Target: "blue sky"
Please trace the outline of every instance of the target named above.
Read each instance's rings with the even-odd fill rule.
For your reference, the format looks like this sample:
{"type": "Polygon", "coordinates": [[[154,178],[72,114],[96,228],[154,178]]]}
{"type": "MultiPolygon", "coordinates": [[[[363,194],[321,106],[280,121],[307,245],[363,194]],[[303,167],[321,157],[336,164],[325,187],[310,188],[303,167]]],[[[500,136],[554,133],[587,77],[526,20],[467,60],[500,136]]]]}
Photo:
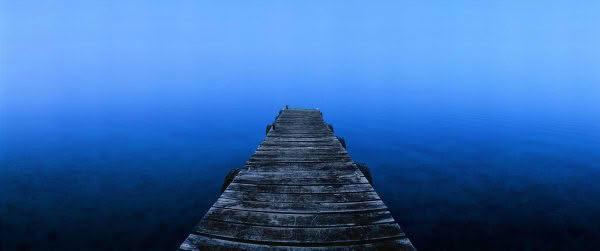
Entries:
{"type": "Polygon", "coordinates": [[[289,91],[318,103],[325,100],[310,95],[316,89],[327,91],[347,90],[352,96],[413,91],[453,90],[486,96],[494,92],[560,94],[567,100],[589,100],[600,93],[600,31],[600,4],[596,1],[255,1],[179,1],[175,2],[115,1],[2,1],[0,8],[0,78],[3,98],[7,104],[24,102],[46,104],[61,98],[92,97],[127,99],[128,94],[143,97],[172,93],[173,97],[191,93],[205,93],[259,96],[266,91],[283,95],[289,91]]]}

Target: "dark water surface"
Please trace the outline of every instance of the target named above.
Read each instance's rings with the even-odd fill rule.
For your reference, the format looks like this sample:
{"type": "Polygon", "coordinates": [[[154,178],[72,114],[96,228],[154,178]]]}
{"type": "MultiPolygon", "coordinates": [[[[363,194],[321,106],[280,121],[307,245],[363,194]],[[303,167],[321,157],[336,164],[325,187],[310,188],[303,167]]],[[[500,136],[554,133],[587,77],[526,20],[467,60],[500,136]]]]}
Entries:
{"type": "MultiPolygon", "coordinates": [[[[423,250],[488,249],[545,250],[600,248],[600,186],[597,182],[600,178],[600,130],[590,101],[562,108],[560,113],[553,112],[554,105],[531,102],[529,106],[475,97],[477,101],[465,103],[459,94],[405,93],[391,88],[387,94],[380,93],[355,102],[331,102],[308,95],[324,113],[326,121],[333,123],[337,134],[345,137],[354,160],[368,163],[374,175],[374,186],[416,246],[423,250]]],[[[104,250],[162,250],[175,248],[216,199],[224,176],[229,169],[241,166],[264,137],[264,128],[276,115],[281,102],[266,102],[259,94],[243,102],[207,102],[190,96],[190,100],[163,99],[171,102],[129,104],[123,109],[88,103],[77,107],[62,103],[53,107],[36,107],[35,114],[24,105],[19,113],[3,113],[1,135],[0,232],[2,250],[63,250],[67,249],[104,250]]],[[[294,98],[302,106],[312,106],[294,98]]],[[[513,97],[512,102],[524,102],[513,97]]]]}

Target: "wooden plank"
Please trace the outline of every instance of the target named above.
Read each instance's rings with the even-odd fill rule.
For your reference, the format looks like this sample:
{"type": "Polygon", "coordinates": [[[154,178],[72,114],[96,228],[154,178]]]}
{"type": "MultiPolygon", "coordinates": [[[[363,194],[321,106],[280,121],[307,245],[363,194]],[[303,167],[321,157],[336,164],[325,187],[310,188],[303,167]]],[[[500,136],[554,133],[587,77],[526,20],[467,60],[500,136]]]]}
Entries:
{"type": "Polygon", "coordinates": [[[283,158],[274,159],[264,158],[252,158],[246,162],[249,164],[260,164],[265,165],[283,163],[303,163],[312,164],[332,162],[345,162],[350,161],[352,160],[348,157],[344,158],[317,158],[305,159],[299,158],[295,159],[283,158]]]}
{"type": "Polygon", "coordinates": [[[389,240],[384,240],[376,242],[363,244],[356,244],[341,246],[282,246],[284,245],[277,246],[270,244],[256,244],[249,242],[240,242],[222,239],[217,239],[205,236],[195,234],[191,234],[184,242],[181,246],[179,250],[188,251],[213,250],[260,250],[283,251],[297,250],[308,251],[322,251],[326,250],[331,251],[367,250],[394,250],[405,251],[414,250],[410,241],[406,238],[393,239],[389,240]]]}
{"type": "Polygon", "coordinates": [[[255,171],[273,171],[286,169],[289,171],[293,170],[302,171],[308,171],[312,170],[317,171],[343,170],[357,170],[357,168],[352,161],[347,161],[343,162],[330,162],[322,163],[324,162],[314,163],[294,162],[290,162],[256,163],[251,163],[244,166],[255,171]]]}
{"type": "Polygon", "coordinates": [[[266,202],[279,202],[283,203],[296,202],[307,202],[311,203],[316,202],[329,202],[333,203],[340,202],[355,202],[376,200],[380,200],[380,198],[376,192],[348,193],[312,194],[296,194],[274,193],[254,193],[234,191],[225,191],[221,197],[223,198],[240,200],[266,202]]]}
{"type": "Polygon", "coordinates": [[[269,132],[269,136],[275,137],[278,136],[292,137],[296,136],[300,137],[305,136],[310,136],[314,137],[317,136],[321,137],[330,136],[334,135],[329,131],[324,130],[320,132],[309,132],[311,131],[303,132],[299,132],[287,131],[283,129],[280,130],[280,129],[276,127],[275,129],[269,132]]]}
{"type": "Polygon", "coordinates": [[[278,136],[277,138],[269,139],[265,140],[262,144],[268,143],[269,144],[282,144],[301,143],[307,146],[315,146],[315,147],[321,144],[331,144],[336,142],[340,142],[336,138],[332,139],[327,136],[320,136],[298,137],[282,137],[278,136]]]}
{"type": "Polygon", "coordinates": [[[275,155],[259,154],[254,154],[249,160],[249,162],[309,162],[327,162],[338,161],[343,162],[353,160],[347,155],[312,155],[304,157],[298,156],[287,156],[284,154],[275,155]]]}
{"type": "Polygon", "coordinates": [[[258,151],[252,155],[251,159],[270,159],[275,161],[280,160],[291,160],[295,159],[300,160],[309,160],[320,159],[324,158],[329,160],[332,159],[342,159],[347,161],[351,161],[350,157],[347,153],[343,152],[309,152],[287,151],[258,151]]]}
{"type": "Polygon", "coordinates": [[[311,168],[307,168],[301,171],[297,170],[292,171],[279,169],[276,170],[264,171],[248,170],[246,169],[239,172],[236,178],[238,177],[251,176],[269,179],[284,177],[289,177],[289,173],[292,172],[295,178],[322,178],[339,177],[343,177],[354,176],[363,177],[363,174],[357,169],[349,169],[339,170],[335,169],[322,171],[316,170],[311,170],[311,168]]]}
{"type": "Polygon", "coordinates": [[[314,185],[337,184],[365,184],[369,183],[365,177],[361,176],[341,176],[319,177],[295,177],[294,172],[288,172],[278,176],[273,176],[269,177],[257,175],[239,175],[231,182],[238,183],[248,184],[265,185],[307,185],[309,184],[314,185]]]}
{"type": "Polygon", "coordinates": [[[283,149],[290,148],[288,149],[304,147],[327,148],[331,148],[329,149],[337,148],[341,150],[341,144],[338,142],[322,142],[314,143],[298,141],[293,141],[295,142],[265,142],[260,145],[260,147],[278,147],[283,149]]]}
{"type": "Polygon", "coordinates": [[[280,124],[275,124],[275,131],[280,133],[301,134],[332,134],[330,130],[326,127],[320,126],[317,130],[317,127],[307,126],[301,128],[297,127],[293,127],[278,125],[280,124]]]}
{"type": "Polygon", "coordinates": [[[278,134],[273,131],[275,130],[271,130],[267,136],[267,137],[280,138],[284,138],[303,139],[310,139],[327,138],[333,136],[333,134],[316,134],[312,135],[302,134],[291,135],[287,134],[278,134]]]}
{"type": "Polygon", "coordinates": [[[266,143],[271,144],[285,144],[298,143],[302,143],[307,146],[317,146],[321,144],[331,144],[339,141],[335,137],[331,138],[329,135],[319,136],[312,135],[292,136],[287,137],[285,136],[269,135],[267,139],[261,143],[264,144],[266,143]]]}
{"type": "Polygon", "coordinates": [[[343,213],[373,210],[386,209],[385,205],[381,200],[377,200],[357,202],[340,202],[336,203],[324,202],[306,202],[302,201],[298,202],[291,202],[287,203],[283,202],[266,202],[254,201],[236,200],[220,197],[212,207],[219,208],[224,208],[242,210],[246,210],[266,212],[279,213],[343,213]]]}
{"type": "Polygon", "coordinates": [[[308,149],[290,148],[292,149],[280,148],[276,149],[272,148],[260,148],[255,151],[254,155],[258,154],[269,155],[283,154],[292,155],[344,155],[348,156],[348,152],[344,150],[337,149],[333,148],[329,149],[308,149]]]}
{"type": "Polygon", "coordinates": [[[302,145],[309,146],[317,147],[321,144],[330,144],[335,143],[337,139],[333,140],[323,140],[324,137],[329,137],[327,136],[320,136],[298,137],[293,137],[277,136],[277,140],[267,140],[263,141],[260,145],[266,144],[270,144],[275,145],[273,144],[300,143],[305,143],[302,145]],[[310,142],[313,141],[315,142],[310,142]]]}
{"type": "Polygon", "coordinates": [[[279,124],[298,127],[302,125],[308,125],[317,126],[325,124],[324,120],[321,118],[314,117],[309,119],[296,118],[284,117],[280,117],[273,123],[278,124],[279,124]]]}
{"type": "Polygon", "coordinates": [[[217,208],[212,207],[206,215],[207,219],[218,221],[261,226],[299,227],[325,227],[354,226],[387,223],[393,223],[394,220],[390,212],[386,210],[366,210],[359,213],[343,213],[339,212],[333,213],[319,213],[315,214],[307,213],[273,213],[231,209],[217,208]]]}
{"type": "Polygon", "coordinates": [[[272,137],[291,138],[311,138],[326,137],[334,135],[330,132],[326,133],[292,133],[280,132],[276,129],[269,131],[268,137],[272,137]]]}
{"type": "Polygon", "coordinates": [[[321,121],[317,122],[309,122],[289,121],[283,122],[279,120],[274,123],[275,127],[275,128],[279,128],[286,129],[284,128],[297,129],[304,130],[308,129],[321,130],[325,130],[330,131],[326,124],[325,123],[321,121]]]}
{"type": "Polygon", "coordinates": [[[311,152],[303,153],[305,152],[284,151],[256,151],[250,158],[250,160],[257,160],[264,159],[276,162],[293,162],[306,160],[307,161],[315,161],[319,160],[332,161],[353,161],[348,154],[343,152],[341,153],[311,152]]]}
{"type": "Polygon", "coordinates": [[[340,153],[349,154],[345,149],[341,149],[339,145],[335,146],[336,145],[324,146],[312,146],[310,149],[309,146],[290,146],[286,147],[280,146],[265,145],[261,145],[261,146],[255,150],[260,153],[261,151],[268,152],[282,152],[287,153],[291,152],[302,153],[325,153],[329,152],[340,153]]]}
{"type": "Polygon", "coordinates": [[[301,120],[303,121],[312,120],[323,120],[323,117],[319,114],[309,114],[303,113],[305,114],[292,114],[288,113],[280,116],[279,115],[279,119],[301,120]]]}
{"type": "Polygon", "coordinates": [[[318,155],[343,155],[348,156],[348,152],[342,149],[337,148],[337,149],[333,148],[327,149],[300,149],[296,148],[288,149],[286,148],[272,149],[258,148],[253,155],[264,155],[285,154],[299,156],[315,154],[318,155]]]}
{"type": "Polygon", "coordinates": [[[267,166],[263,165],[247,165],[244,167],[253,172],[257,173],[261,173],[265,172],[269,173],[274,172],[294,172],[294,174],[305,175],[304,173],[314,171],[316,176],[323,176],[320,174],[331,172],[353,172],[358,171],[358,168],[354,166],[350,163],[341,163],[337,164],[327,163],[317,163],[313,165],[317,165],[321,166],[317,168],[313,168],[308,165],[297,165],[300,164],[311,164],[309,163],[276,163],[279,165],[271,165],[267,166]]]}
{"type": "Polygon", "coordinates": [[[388,238],[404,238],[405,235],[397,224],[393,223],[386,223],[360,226],[338,227],[310,228],[268,227],[234,223],[215,221],[203,219],[194,230],[195,233],[204,234],[233,239],[269,243],[282,245],[289,244],[312,243],[325,244],[350,243],[357,240],[376,240],[388,238]]]}
{"type": "Polygon", "coordinates": [[[245,163],[248,165],[260,166],[258,165],[266,166],[290,165],[300,164],[311,165],[325,164],[340,163],[348,163],[348,161],[346,160],[324,159],[320,159],[322,160],[313,159],[315,160],[270,160],[272,161],[264,160],[250,160],[245,163]]]}
{"type": "Polygon", "coordinates": [[[343,150],[339,149],[302,149],[304,150],[297,149],[293,149],[289,150],[280,148],[281,149],[263,149],[265,148],[256,150],[253,156],[277,156],[282,155],[298,157],[302,157],[307,155],[312,156],[316,155],[321,156],[349,156],[347,152],[343,150]]]}
{"type": "Polygon", "coordinates": [[[228,186],[227,190],[234,191],[254,192],[263,193],[334,193],[357,192],[370,192],[375,191],[370,184],[337,185],[319,185],[299,186],[295,185],[293,186],[271,185],[258,185],[250,184],[232,183],[228,186]]]}
{"type": "Polygon", "coordinates": [[[332,142],[330,141],[337,139],[333,136],[326,136],[318,138],[302,138],[296,139],[298,138],[282,137],[269,136],[264,140],[271,143],[280,142],[308,142],[323,143],[332,142]]]}
{"type": "Polygon", "coordinates": [[[306,124],[292,123],[294,122],[288,123],[282,123],[276,122],[278,123],[274,123],[274,124],[277,129],[292,130],[298,130],[307,131],[311,130],[318,131],[326,131],[331,132],[329,128],[324,124],[323,123],[315,124],[306,124]]]}
{"type": "Polygon", "coordinates": [[[294,114],[288,113],[280,116],[279,115],[279,119],[293,119],[306,121],[307,120],[321,120],[324,118],[319,114],[305,114],[307,113],[301,114],[294,114]]]}
{"type": "Polygon", "coordinates": [[[291,150],[332,150],[347,151],[344,149],[340,149],[338,142],[326,141],[313,142],[307,141],[303,141],[300,140],[296,141],[270,141],[261,143],[257,149],[274,150],[290,151],[291,150]]]}

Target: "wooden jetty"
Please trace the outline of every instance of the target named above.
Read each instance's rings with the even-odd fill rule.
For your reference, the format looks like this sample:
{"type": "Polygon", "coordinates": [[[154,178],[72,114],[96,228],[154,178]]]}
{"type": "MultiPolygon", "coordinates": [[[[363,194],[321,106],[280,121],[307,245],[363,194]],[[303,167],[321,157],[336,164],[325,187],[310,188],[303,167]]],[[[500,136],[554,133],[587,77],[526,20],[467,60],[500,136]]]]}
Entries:
{"type": "Polygon", "coordinates": [[[244,168],[235,174],[230,184],[225,184],[223,193],[180,246],[180,250],[416,250],[394,219],[386,206],[346,151],[344,142],[333,135],[333,127],[325,123],[320,110],[290,109],[286,106],[277,117],[274,123],[268,126],[266,138],[247,162],[244,168]]]}

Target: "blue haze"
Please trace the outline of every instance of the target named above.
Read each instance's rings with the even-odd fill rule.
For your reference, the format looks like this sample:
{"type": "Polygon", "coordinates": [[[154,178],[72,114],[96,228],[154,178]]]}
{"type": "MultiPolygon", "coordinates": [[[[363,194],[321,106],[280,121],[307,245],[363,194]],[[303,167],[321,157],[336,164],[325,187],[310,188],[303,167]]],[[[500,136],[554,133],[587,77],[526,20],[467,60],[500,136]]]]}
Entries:
{"type": "Polygon", "coordinates": [[[368,163],[374,175],[374,186],[419,250],[568,250],[600,249],[600,31],[600,1],[377,1],[214,1],[0,1],[0,250],[157,250],[174,249],[215,200],[224,176],[229,169],[242,166],[264,137],[265,127],[283,106],[319,108],[338,134],[345,137],[354,160],[368,163]]]}

